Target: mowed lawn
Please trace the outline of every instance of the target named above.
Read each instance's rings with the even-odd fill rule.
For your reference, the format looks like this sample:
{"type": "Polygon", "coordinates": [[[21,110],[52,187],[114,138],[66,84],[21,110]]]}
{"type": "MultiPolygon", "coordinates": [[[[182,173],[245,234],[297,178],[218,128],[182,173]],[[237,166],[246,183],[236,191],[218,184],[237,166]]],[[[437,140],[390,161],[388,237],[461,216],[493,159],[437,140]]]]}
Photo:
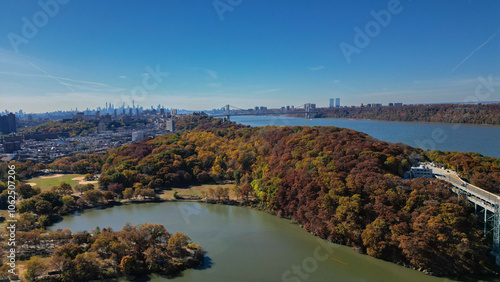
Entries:
{"type": "Polygon", "coordinates": [[[160,198],[170,200],[175,199],[173,195],[176,191],[179,196],[183,197],[202,196],[202,191],[208,192],[209,187],[215,188],[219,187],[218,186],[230,189],[230,199],[236,200],[236,198],[233,194],[232,190],[231,190],[234,186],[234,184],[204,184],[202,185],[195,185],[185,188],[172,188],[172,190],[164,190],[159,193],[160,198]]]}
{"type": "Polygon", "coordinates": [[[73,188],[77,184],[79,184],[81,180],[72,180],[78,178],[82,179],[84,175],[80,174],[55,174],[53,175],[47,175],[34,178],[26,180],[25,182],[32,185],[35,184],[34,187],[38,187],[43,191],[48,191],[51,187],[59,185],[62,182],[68,182],[73,188]]]}

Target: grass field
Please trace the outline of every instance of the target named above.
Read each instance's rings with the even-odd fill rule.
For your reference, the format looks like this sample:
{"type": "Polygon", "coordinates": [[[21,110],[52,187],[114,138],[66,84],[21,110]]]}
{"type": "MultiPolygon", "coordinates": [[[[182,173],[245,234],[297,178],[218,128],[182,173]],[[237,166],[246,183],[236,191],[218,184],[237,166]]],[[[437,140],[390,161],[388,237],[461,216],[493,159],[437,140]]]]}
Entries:
{"type": "MultiPolygon", "coordinates": [[[[73,187],[81,182],[81,180],[72,180],[78,178],[83,179],[84,175],[80,174],[55,174],[51,175],[42,176],[26,180],[25,182],[39,188],[43,191],[48,191],[51,187],[59,185],[62,182],[67,182],[73,187]]],[[[92,183],[96,183],[95,181],[91,182],[92,183]]]]}
{"type": "MultiPolygon", "coordinates": [[[[174,193],[177,192],[179,196],[187,197],[192,196],[200,196],[201,198],[201,192],[203,191],[207,191],[211,187],[215,188],[219,186],[222,187],[226,187],[230,189],[235,186],[233,185],[235,184],[217,184],[213,185],[199,185],[191,186],[187,188],[172,188],[172,190],[166,190],[161,192],[160,194],[160,198],[165,199],[174,199],[174,193]]],[[[230,191],[230,197],[231,199],[235,199],[234,195],[230,191]]]]}

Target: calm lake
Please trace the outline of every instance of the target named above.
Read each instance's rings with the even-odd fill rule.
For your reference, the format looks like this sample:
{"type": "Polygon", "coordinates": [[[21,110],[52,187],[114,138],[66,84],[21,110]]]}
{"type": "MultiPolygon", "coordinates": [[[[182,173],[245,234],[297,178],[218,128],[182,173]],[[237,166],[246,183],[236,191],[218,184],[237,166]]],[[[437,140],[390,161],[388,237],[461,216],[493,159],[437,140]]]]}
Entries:
{"type": "Polygon", "coordinates": [[[493,157],[500,158],[500,126],[462,125],[431,123],[395,122],[364,120],[332,119],[309,119],[274,116],[233,116],[230,120],[243,124],[253,126],[261,126],[270,125],[283,126],[287,125],[332,126],[348,128],[358,131],[366,133],[380,140],[396,143],[403,143],[415,147],[432,150],[470,152],[474,152],[493,157]]]}
{"type": "MultiPolygon", "coordinates": [[[[193,241],[201,245],[206,251],[206,268],[185,270],[180,277],[176,277],[173,281],[212,281],[216,282],[235,281],[416,281],[447,281],[447,279],[428,276],[420,272],[360,254],[352,249],[322,240],[308,233],[292,222],[266,213],[242,207],[182,202],[172,202],[168,203],[153,203],[125,205],[101,210],[89,210],[77,215],[66,216],[63,220],[49,229],[70,228],[73,232],[100,227],[111,227],[115,230],[120,230],[127,221],[133,224],[150,223],[163,224],[170,233],[181,232],[189,235],[193,241]],[[292,273],[294,265],[300,266],[304,280],[292,273]],[[284,277],[291,280],[283,280],[282,275],[289,270],[291,275],[284,277]]],[[[163,277],[153,276],[151,281],[163,281],[168,279],[163,277]]]]}

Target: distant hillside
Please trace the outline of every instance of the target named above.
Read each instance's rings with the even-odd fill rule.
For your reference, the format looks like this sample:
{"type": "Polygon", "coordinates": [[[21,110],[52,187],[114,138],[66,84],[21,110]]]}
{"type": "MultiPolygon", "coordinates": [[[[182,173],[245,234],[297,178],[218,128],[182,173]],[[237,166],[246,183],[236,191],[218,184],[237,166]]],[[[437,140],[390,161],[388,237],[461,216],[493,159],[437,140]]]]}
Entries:
{"type": "Polygon", "coordinates": [[[62,133],[60,132],[68,133],[72,137],[76,136],[85,135],[96,130],[97,130],[97,122],[81,121],[69,121],[65,122],[57,121],[50,121],[24,130],[21,132],[25,134],[34,133],[62,133]]]}
{"type": "Polygon", "coordinates": [[[486,104],[482,105],[468,104],[446,104],[424,105],[371,107],[339,108],[324,108],[318,109],[317,118],[337,118],[360,119],[365,119],[389,121],[422,122],[456,123],[465,124],[477,124],[500,125],[500,103],[496,104],[486,104]]]}

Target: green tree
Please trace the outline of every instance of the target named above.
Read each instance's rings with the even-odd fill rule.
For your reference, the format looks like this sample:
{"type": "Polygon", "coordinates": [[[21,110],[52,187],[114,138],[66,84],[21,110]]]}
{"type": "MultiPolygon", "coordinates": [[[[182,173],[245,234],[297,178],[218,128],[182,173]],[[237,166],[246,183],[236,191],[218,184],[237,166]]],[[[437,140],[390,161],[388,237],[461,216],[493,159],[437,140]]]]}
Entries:
{"type": "Polygon", "coordinates": [[[35,209],[36,213],[40,215],[46,215],[52,213],[52,207],[51,203],[45,200],[38,200],[37,202],[36,200],[35,209]]]}
{"type": "Polygon", "coordinates": [[[187,252],[185,248],[188,244],[191,239],[186,235],[178,232],[173,235],[170,239],[169,237],[167,250],[169,254],[175,257],[183,257],[187,255],[187,252]]]}
{"type": "Polygon", "coordinates": [[[81,196],[84,192],[91,190],[94,190],[94,185],[92,184],[76,184],[74,188],[76,192],[79,192],[81,196]]]}
{"type": "Polygon", "coordinates": [[[58,185],[51,188],[51,192],[52,192],[60,196],[69,195],[73,194],[73,190],[70,184],[66,182],[63,182],[58,185]]]}
{"type": "Polygon", "coordinates": [[[93,189],[95,190],[90,190],[85,192],[82,197],[82,199],[83,199],[90,204],[97,204],[101,202],[103,198],[103,194],[101,191],[97,190],[93,189]]]}
{"type": "Polygon", "coordinates": [[[47,266],[40,257],[36,256],[33,256],[27,263],[26,261],[25,267],[24,278],[28,281],[35,281],[37,277],[41,276],[42,275],[46,272],[47,268],[47,266]]]}
{"type": "Polygon", "coordinates": [[[134,195],[134,190],[131,188],[126,188],[123,193],[124,198],[127,199],[131,199],[134,195]]]}
{"type": "Polygon", "coordinates": [[[40,188],[35,187],[34,189],[31,185],[23,183],[21,183],[15,188],[17,188],[17,192],[21,198],[26,199],[27,199],[36,195],[40,194],[41,191],[40,188]]]}
{"type": "Polygon", "coordinates": [[[87,252],[82,254],[78,254],[75,259],[75,268],[77,276],[82,280],[87,281],[91,280],[100,279],[102,275],[101,261],[97,253],[93,252],[87,252]]]}

